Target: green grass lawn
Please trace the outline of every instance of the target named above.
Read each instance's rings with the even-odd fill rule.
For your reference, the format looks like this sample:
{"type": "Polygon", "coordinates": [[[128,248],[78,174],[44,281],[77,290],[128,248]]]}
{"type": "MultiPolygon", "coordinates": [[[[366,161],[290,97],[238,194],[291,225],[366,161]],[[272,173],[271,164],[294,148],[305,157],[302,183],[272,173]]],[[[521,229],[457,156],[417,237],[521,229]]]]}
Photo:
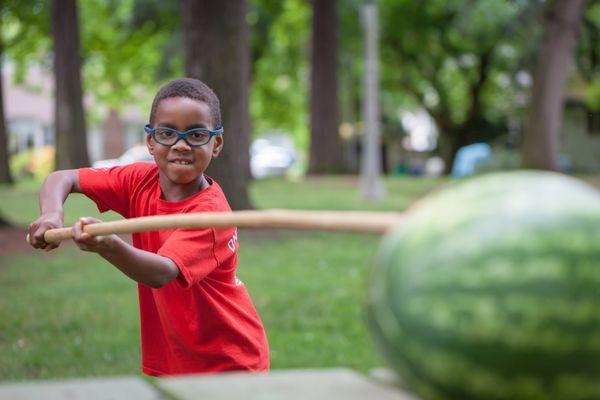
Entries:
{"type": "MultiPolygon", "coordinates": [[[[139,325],[135,284],[95,254],[82,252],[69,242],[50,253],[31,251],[2,256],[0,263],[0,380],[129,374],[140,372],[139,325]]],[[[370,261],[377,249],[379,238],[365,235],[275,231],[241,231],[240,236],[240,257],[238,275],[245,282],[265,324],[271,348],[272,369],[344,366],[366,371],[380,364],[363,321],[363,295],[370,261]]],[[[251,196],[256,206],[262,208],[402,210],[444,181],[398,177],[385,180],[389,198],[380,202],[364,204],[359,200],[354,179],[349,177],[327,177],[300,181],[268,180],[251,183],[251,196]]],[[[37,194],[39,183],[28,182],[13,188],[0,187],[0,213],[19,225],[25,226],[38,215],[37,194]]],[[[79,216],[98,216],[94,205],[83,196],[75,195],[67,201],[65,223],[72,223],[79,216]]],[[[103,214],[100,219],[117,219],[116,214],[103,214]]]]}

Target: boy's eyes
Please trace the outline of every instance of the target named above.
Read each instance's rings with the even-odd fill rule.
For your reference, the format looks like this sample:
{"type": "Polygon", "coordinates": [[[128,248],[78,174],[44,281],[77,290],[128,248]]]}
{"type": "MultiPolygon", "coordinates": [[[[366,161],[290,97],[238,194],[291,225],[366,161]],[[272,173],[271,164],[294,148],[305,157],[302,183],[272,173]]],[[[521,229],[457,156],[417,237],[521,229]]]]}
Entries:
{"type": "MultiPolygon", "coordinates": [[[[188,136],[190,136],[194,138],[200,138],[209,136],[210,135],[206,132],[202,131],[196,131],[188,133],[188,136]]],[[[175,133],[171,131],[167,130],[158,130],[155,132],[157,135],[166,136],[164,137],[176,135],[175,134],[175,133]]]]}
{"type": "Polygon", "coordinates": [[[201,139],[205,138],[209,136],[206,132],[200,132],[196,131],[198,132],[193,132],[188,135],[194,139],[201,139]]]}
{"type": "MultiPolygon", "coordinates": [[[[186,135],[186,139],[189,143],[194,144],[203,144],[210,139],[210,133],[200,130],[190,132],[186,135]]],[[[176,140],[177,134],[172,131],[164,129],[159,129],[155,131],[156,137],[160,140],[165,141],[168,143],[176,140]]]]}
{"type": "Polygon", "coordinates": [[[173,136],[174,134],[173,132],[166,130],[159,130],[155,132],[156,135],[160,135],[162,137],[166,137],[173,136]]]}

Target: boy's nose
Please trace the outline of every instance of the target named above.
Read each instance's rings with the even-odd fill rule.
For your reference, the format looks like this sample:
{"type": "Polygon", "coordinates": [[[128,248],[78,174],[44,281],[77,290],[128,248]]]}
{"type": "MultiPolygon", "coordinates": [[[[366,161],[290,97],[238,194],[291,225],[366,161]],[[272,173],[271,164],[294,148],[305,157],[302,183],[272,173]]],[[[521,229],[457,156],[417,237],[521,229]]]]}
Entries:
{"type": "Polygon", "coordinates": [[[172,145],[172,149],[180,151],[190,150],[191,148],[183,138],[179,138],[176,142],[176,143],[172,145]]]}

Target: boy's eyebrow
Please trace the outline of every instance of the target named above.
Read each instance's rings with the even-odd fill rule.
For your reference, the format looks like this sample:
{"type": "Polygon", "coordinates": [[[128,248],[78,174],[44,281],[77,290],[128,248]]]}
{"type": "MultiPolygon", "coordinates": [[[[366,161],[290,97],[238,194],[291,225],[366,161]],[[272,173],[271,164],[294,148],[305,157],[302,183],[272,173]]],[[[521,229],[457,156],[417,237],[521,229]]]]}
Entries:
{"type": "MultiPolygon", "coordinates": [[[[202,128],[206,129],[208,128],[205,124],[201,123],[197,123],[199,124],[193,124],[188,126],[183,130],[186,131],[191,129],[202,128]]],[[[173,124],[166,122],[157,122],[156,126],[164,127],[173,129],[177,130],[176,126],[173,124]]]]}
{"type": "Polygon", "coordinates": [[[194,129],[199,128],[209,128],[204,124],[201,123],[197,124],[193,124],[187,127],[186,130],[194,129]]]}

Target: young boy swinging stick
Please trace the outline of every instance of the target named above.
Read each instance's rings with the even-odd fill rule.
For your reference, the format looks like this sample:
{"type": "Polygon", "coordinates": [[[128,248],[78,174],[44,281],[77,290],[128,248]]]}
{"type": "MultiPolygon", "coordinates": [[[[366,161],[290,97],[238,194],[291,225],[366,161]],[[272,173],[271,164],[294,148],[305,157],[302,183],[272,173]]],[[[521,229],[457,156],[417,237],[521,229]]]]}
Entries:
{"type": "MultiPolygon", "coordinates": [[[[138,283],[141,324],[142,368],[143,373],[158,376],[238,370],[261,372],[269,370],[269,350],[264,328],[244,285],[236,276],[238,242],[235,228],[215,229],[176,229],[133,233],[133,247],[115,235],[95,237],[83,232],[83,227],[100,221],[90,218],[81,218],[73,227],[73,240],[83,250],[97,253],[138,283]]],[[[127,218],[185,213],[231,211],[219,184],[203,174],[210,162],[222,149],[223,141],[219,101],[211,89],[198,80],[186,78],[173,81],[162,87],[154,98],[149,123],[145,128],[147,146],[156,163],[138,163],[110,168],[55,171],[47,177],[40,191],[40,217],[29,226],[30,244],[37,249],[52,250],[59,245],[44,242],[44,231],[63,226],[63,203],[70,193],[82,193],[94,201],[101,212],[113,210],[127,218]]]]}

